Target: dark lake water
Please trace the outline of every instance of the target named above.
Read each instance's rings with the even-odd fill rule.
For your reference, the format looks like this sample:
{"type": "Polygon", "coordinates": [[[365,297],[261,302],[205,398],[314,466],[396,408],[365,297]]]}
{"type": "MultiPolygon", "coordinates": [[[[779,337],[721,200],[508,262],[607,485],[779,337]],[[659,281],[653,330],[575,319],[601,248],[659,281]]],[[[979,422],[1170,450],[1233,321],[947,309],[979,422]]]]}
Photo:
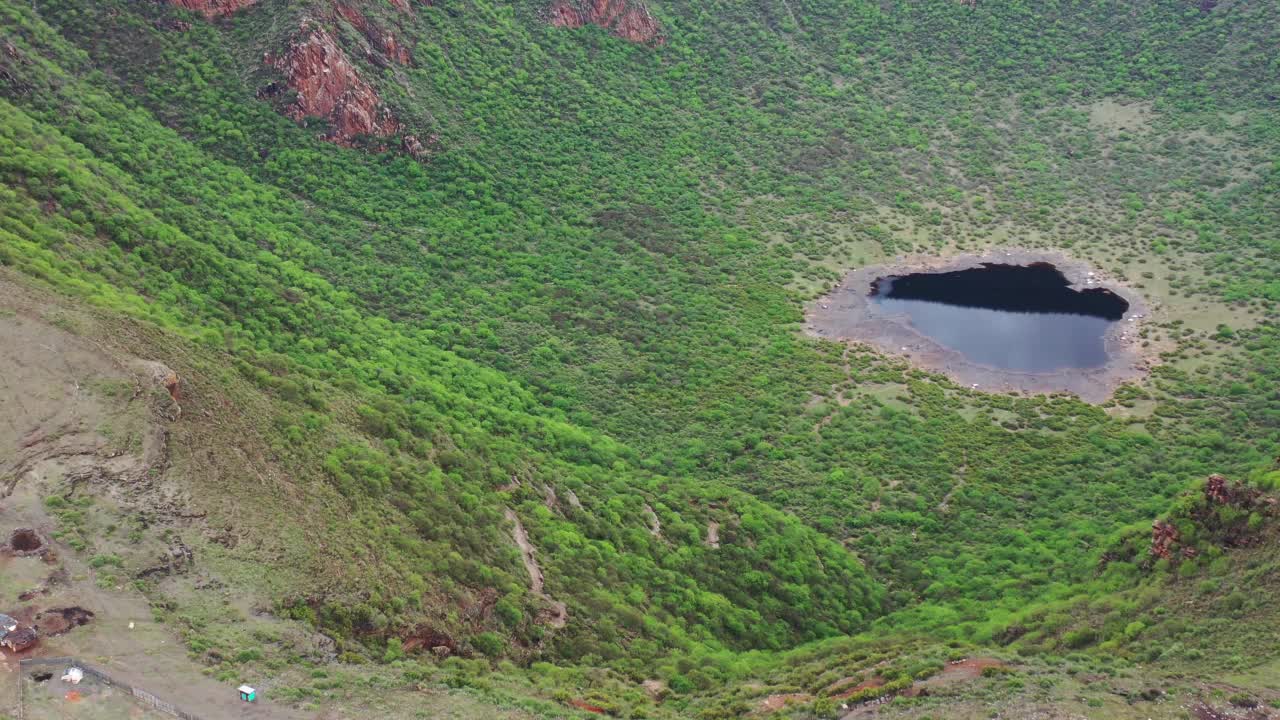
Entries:
{"type": "Polygon", "coordinates": [[[1105,335],[1111,324],[1121,319],[1129,305],[1123,298],[1103,288],[1072,289],[1064,275],[1050,263],[1037,263],[1025,266],[988,263],[978,268],[939,273],[921,273],[880,278],[871,286],[872,299],[888,312],[906,314],[914,328],[944,346],[964,354],[970,361],[997,368],[1028,372],[1043,372],[1072,368],[1094,368],[1106,363],[1105,335]]]}

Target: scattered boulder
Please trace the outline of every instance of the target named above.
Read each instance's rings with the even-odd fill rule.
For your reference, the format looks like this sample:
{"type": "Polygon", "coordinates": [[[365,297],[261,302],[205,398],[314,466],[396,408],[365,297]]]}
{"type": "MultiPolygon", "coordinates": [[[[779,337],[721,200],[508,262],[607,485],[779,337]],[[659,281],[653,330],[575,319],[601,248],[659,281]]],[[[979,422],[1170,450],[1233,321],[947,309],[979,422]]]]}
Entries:
{"type": "Polygon", "coordinates": [[[194,555],[191,549],[180,540],[174,540],[161,559],[160,562],[137,573],[136,577],[143,578],[161,575],[170,575],[177,574],[188,571],[194,563],[194,555]]]}

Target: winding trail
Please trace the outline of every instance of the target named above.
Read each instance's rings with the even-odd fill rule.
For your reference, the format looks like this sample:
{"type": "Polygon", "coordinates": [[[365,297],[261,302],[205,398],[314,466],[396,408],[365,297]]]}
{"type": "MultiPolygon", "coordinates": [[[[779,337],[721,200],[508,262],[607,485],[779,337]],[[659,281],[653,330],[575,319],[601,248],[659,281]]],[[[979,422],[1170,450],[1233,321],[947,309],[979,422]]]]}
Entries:
{"type": "Polygon", "coordinates": [[[844,379],[833,383],[827,393],[835,397],[837,406],[815,424],[812,431],[820,437],[822,429],[832,421],[839,410],[851,404],[852,400],[845,397],[843,386],[852,384],[852,369],[849,357],[851,349],[851,344],[846,342],[841,358],[844,379]]]}
{"type": "Polygon", "coordinates": [[[950,502],[956,492],[963,488],[966,484],[966,476],[968,467],[967,450],[964,451],[962,464],[957,468],[956,472],[958,476],[957,480],[944,496],[937,507],[938,512],[949,512],[950,502]]]}
{"type": "Polygon", "coordinates": [[[555,600],[545,593],[544,589],[545,585],[544,576],[535,556],[536,549],[531,543],[527,532],[514,511],[509,508],[504,510],[506,519],[513,524],[512,535],[521,552],[522,561],[530,577],[530,592],[549,604],[550,610],[547,621],[553,628],[563,628],[567,623],[568,616],[566,604],[555,600]]]}
{"type": "Polygon", "coordinates": [[[651,506],[647,502],[644,506],[644,510],[648,519],[650,527],[650,533],[655,537],[661,538],[661,524],[660,520],[651,506]]]}
{"type": "Polygon", "coordinates": [[[710,521],[708,524],[705,544],[714,549],[720,547],[720,540],[719,535],[720,523],[716,521],[710,521]]]}

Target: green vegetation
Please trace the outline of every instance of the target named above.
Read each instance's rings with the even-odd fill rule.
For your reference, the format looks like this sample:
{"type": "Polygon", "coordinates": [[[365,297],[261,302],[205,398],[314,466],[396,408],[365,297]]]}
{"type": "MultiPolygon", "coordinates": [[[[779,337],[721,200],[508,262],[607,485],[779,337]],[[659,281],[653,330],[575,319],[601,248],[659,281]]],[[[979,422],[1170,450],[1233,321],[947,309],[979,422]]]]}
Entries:
{"type": "MultiPolygon", "coordinates": [[[[1242,649],[1226,618],[1266,621],[1254,590],[1274,581],[1274,563],[1243,567],[1218,536],[1179,528],[1198,558],[1169,567],[1142,563],[1152,518],[1188,512],[1177,495],[1215,471],[1275,490],[1258,471],[1280,455],[1280,130],[1279,8],[1273,3],[1096,2],[662,2],[652,7],[669,40],[662,48],[631,45],[597,28],[552,28],[540,4],[461,0],[361,9],[412,48],[412,65],[379,67],[353,27],[335,24],[342,45],[410,132],[438,136],[440,150],[423,163],[368,142],[353,150],[325,143],[257,94],[278,76],[260,58],[285,46],[302,17],[332,17],[329,4],[268,0],[216,23],[164,4],[39,0],[0,3],[0,265],[137,327],[181,374],[204,378],[179,425],[218,408],[210,383],[262,410],[235,421],[313,506],[293,511],[248,474],[219,480],[277,515],[226,520],[291,551],[290,561],[224,552],[226,559],[278,564],[286,580],[242,579],[280,615],[332,633],[344,661],[389,663],[453,687],[551,698],[557,688],[594,687],[618,701],[617,713],[657,711],[633,683],[657,676],[669,685],[668,712],[730,718],[755,706],[739,687],[752,680],[817,696],[835,671],[900,657],[884,676],[900,690],[954,648],[988,648],[1041,663],[1198,662],[1217,636],[1240,671],[1271,660],[1277,646],[1242,649]],[[1138,289],[1158,308],[1139,331],[1157,367],[1100,407],[1064,396],[979,394],[885,356],[803,336],[802,307],[850,268],[899,255],[979,251],[1006,245],[1062,249],[1138,289]],[[504,514],[513,509],[536,548],[548,598],[533,592],[504,514]],[[1172,584],[1222,621],[1205,632],[1158,598],[1172,584]],[[515,687],[493,690],[479,672],[508,660],[515,687]],[[423,637],[446,638],[463,657],[434,663],[423,637]],[[546,622],[552,601],[568,604],[564,629],[546,622]],[[326,549],[297,547],[313,531],[326,549]]],[[[158,602],[191,643],[238,664],[263,662],[262,652],[158,602]]],[[[65,543],[93,553],[77,503],[51,497],[65,543]]],[[[1266,515],[1221,508],[1214,532],[1266,534],[1266,515]]],[[[994,672],[983,679],[1020,693],[1022,678],[994,672]]],[[[833,709],[818,697],[796,717],[827,716],[833,709]]],[[[122,560],[104,552],[88,562],[115,573],[122,560]]]]}

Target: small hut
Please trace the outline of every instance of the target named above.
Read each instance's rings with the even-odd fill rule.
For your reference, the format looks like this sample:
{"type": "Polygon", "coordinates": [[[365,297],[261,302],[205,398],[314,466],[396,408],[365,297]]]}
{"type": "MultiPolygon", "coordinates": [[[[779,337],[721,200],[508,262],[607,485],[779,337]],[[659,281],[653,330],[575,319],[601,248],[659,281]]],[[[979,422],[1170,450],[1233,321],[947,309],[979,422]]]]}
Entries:
{"type": "Polygon", "coordinates": [[[239,696],[242,701],[249,702],[254,702],[256,699],[256,691],[253,687],[246,685],[241,685],[238,689],[239,696]]]}

